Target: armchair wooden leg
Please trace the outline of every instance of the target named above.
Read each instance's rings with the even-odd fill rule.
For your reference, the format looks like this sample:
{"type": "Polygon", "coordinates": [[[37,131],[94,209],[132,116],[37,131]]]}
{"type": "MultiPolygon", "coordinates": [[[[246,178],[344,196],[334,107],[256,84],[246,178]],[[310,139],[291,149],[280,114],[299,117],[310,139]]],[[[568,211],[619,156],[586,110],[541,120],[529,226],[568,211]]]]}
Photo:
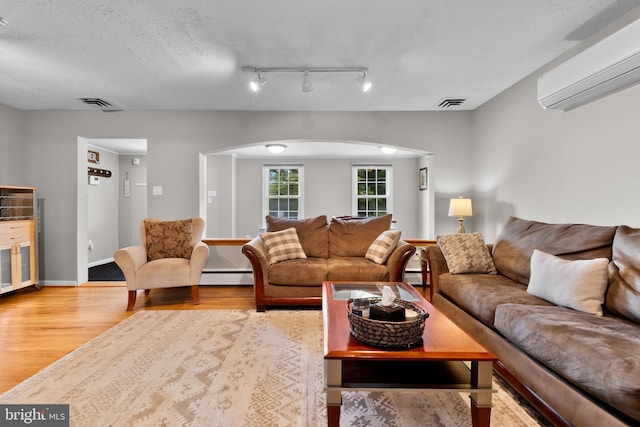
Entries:
{"type": "Polygon", "coordinates": [[[196,305],[200,305],[199,289],[198,285],[192,285],[191,288],[192,299],[194,304],[196,305]]]}
{"type": "Polygon", "coordinates": [[[137,291],[133,290],[134,291],[130,290],[128,293],[128,300],[127,311],[132,311],[135,304],[137,295],[137,291]]]}

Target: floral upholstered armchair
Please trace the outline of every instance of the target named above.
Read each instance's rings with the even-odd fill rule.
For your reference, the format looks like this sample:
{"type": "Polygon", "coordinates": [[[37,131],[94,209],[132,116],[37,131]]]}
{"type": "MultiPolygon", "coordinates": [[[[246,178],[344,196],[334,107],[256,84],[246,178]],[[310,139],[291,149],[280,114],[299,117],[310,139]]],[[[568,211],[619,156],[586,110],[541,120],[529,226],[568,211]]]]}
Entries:
{"type": "Polygon", "coordinates": [[[199,290],[198,286],[203,268],[209,256],[209,247],[201,239],[204,228],[204,219],[196,218],[173,221],[163,221],[150,218],[142,221],[140,228],[142,245],[126,247],[115,252],[114,260],[123,272],[127,283],[128,293],[128,300],[127,311],[132,311],[136,301],[138,290],[145,289],[145,294],[149,294],[150,289],[176,287],[191,286],[191,293],[194,304],[199,304],[199,290]]]}

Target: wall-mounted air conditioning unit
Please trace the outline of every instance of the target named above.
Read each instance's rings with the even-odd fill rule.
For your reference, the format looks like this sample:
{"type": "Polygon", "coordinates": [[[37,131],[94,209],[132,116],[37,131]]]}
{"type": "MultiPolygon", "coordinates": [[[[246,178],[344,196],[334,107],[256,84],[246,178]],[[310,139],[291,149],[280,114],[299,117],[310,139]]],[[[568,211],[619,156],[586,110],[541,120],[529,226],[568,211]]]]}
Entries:
{"type": "Polygon", "coordinates": [[[548,72],[540,76],[538,80],[538,101],[544,109],[557,109],[567,111],[636,84],[640,82],[640,19],[592,46],[548,72]]]}

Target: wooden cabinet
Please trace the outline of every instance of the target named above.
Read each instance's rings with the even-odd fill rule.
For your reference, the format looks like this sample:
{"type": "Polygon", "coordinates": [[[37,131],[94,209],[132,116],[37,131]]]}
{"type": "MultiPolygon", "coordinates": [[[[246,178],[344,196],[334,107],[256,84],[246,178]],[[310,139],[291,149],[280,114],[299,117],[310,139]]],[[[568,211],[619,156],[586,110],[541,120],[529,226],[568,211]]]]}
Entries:
{"type": "Polygon", "coordinates": [[[32,285],[38,286],[36,236],[36,189],[31,187],[14,187],[0,186],[0,294],[32,285]]]}

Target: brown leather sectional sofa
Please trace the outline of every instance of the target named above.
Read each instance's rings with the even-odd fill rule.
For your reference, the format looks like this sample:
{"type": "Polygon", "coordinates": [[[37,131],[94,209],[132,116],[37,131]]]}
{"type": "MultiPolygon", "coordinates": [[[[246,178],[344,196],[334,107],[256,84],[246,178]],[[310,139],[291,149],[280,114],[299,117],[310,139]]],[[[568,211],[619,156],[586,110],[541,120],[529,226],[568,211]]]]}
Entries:
{"type": "MultiPolygon", "coordinates": [[[[598,426],[640,425],[640,230],[624,226],[610,227],[576,224],[548,224],[511,217],[494,244],[488,246],[498,274],[449,274],[445,256],[439,246],[428,247],[427,254],[432,276],[432,298],[434,305],[500,358],[494,368],[557,425],[598,426]],[[553,304],[526,291],[531,278],[531,259],[534,249],[568,260],[608,258],[608,266],[604,262],[603,283],[605,301],[602,307],[604,315],[600,316],[553,304]]],[[[566,283],[547,278],[550,290],[561,289],[566,283]]]]}

